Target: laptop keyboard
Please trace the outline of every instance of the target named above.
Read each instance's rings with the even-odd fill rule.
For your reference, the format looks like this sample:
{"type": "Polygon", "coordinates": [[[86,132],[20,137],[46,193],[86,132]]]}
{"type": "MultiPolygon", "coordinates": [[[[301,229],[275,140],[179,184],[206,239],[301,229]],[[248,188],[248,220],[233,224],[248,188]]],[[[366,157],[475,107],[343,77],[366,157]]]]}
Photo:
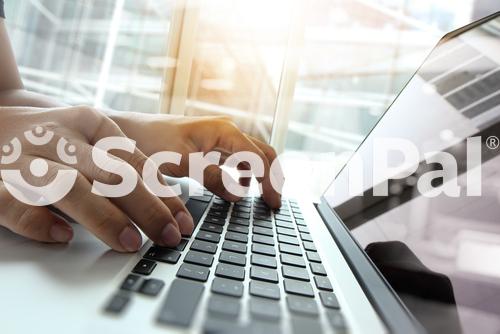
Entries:
{"type": "Polygon", "coordinates": [[[324,331],[320,317],[326,317],[328,326],[335,331],[347,332],[338,301],[297,202],[283,199],[280,210],[271,211],[261,198],[245,198],[233,205],[205,190],[203,196],[193,197],[186,204],[194,219],[196,227],[192,237],[186,238],[175,248],[167,248],[154,245],[150,247],[123,282],[118,293],[114,295],[106,306],[106,312],[117,314],[123,312],[135,293],[158,296],[165,285],[165,281],[149,277],[158,265],[178,265],[177,273],[166,294],[156,318],[157,323],[182,327],[191,327],[197,312],[205,312],[203,333],[219,333],[240,331],[282,333],[282,320],[284,311],[291,315],[287,318],[294,333],[303,333],[304,328],[311,333],[324,331]],[[204,294],[208,294],[208,303],[205,311],[198,308],[204,294]],[[203,221],[199,220],[208,208],[208,213],[203,221]],[[285,299],[285,310],[279,301],[285,299]],[[252,319],[245,322],[237,319],[252,319]]]}

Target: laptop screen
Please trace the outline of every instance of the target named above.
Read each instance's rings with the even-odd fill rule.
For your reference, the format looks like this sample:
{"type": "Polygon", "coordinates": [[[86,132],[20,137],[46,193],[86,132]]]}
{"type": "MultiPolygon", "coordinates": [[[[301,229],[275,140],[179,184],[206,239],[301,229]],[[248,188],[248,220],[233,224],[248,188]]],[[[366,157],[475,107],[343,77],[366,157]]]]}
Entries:
{"type": "Polygon", "coordinates": [[[445,37],[435,49],[337,177],[324,196],[329,205],[336,210],[354,237],[412,313],[431,332],[448,333],[500,333],[500,149],[499,145],[500,127],[500,17],[498,16],[462,32],[445,37]]]}

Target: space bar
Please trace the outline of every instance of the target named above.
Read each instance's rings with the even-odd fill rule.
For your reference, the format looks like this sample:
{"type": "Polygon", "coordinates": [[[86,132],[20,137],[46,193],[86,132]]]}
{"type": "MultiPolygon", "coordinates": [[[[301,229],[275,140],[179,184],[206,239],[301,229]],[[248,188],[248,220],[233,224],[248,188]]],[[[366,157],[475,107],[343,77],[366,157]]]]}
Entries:
{"type": "Polygon", "coordinates": [[[181,279],[175,279],[172,283],[168,292],[164,303],[161,308],[157,319],[159,323],[184,327],[189,326],[191,322],[204,290],[204,285],[199,283],[194,282],[181,279]]]}

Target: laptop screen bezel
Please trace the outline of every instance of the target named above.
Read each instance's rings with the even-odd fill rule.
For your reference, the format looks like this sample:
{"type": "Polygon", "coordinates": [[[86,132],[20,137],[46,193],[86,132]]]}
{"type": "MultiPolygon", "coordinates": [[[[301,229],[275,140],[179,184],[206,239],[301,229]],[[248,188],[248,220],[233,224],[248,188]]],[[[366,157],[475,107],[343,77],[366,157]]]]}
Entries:
{"type": "MultiPolygon", "coordinates": [[[[372,305],[383,321],[388,328],[390,332],[419,333],[426,332],[404,304],[382,274],[374,264],[357,241],[339,216],[330,205],[323,194],[320,199],[317,209],[325,222],[332,236],[336,242],[357,279],[372,305]]],[[[500,16],[500,11],[455,30],[443,36],[435,47],[474,28],[500,16]]],[[[394,100],[394,102],[389,106],[358,147],[356,151],[360,149],[375,128],[391,108],[394,103],[399,97],[400,93],[394,100]]],[[[409,82],[413,79],[420,69],[420,66],[401,91],[405,90],[409,82]]],[[[349,160],[339,172],[337,176],[341,174],[347,167],[349,160]]],[[[424,65],[428,58],[427,57],[421,64],[424,65]]],[[[328,189],[336,182],[334,180],[328,189]]]]}

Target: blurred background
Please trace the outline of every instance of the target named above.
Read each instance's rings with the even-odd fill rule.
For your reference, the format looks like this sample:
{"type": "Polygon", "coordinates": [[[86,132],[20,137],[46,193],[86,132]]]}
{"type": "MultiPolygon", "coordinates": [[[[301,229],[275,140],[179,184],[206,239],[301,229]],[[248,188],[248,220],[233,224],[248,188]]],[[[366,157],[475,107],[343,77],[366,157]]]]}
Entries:
{"type": "Polygon", "coordinates": [[[359,144],[441,36],[448,31],[500,10],[500,2],[496,0],[216,0],[207,1],[187,0],[35,0],[13,1],[6,0],[7,23],[25,85],[28,89],[55,96],[73,104],[87,104],[127,111],[197,115],[226,115],[232,117],[243,130],[272,144],[281,152],[320,154],[353,150],[359,144]]]}

